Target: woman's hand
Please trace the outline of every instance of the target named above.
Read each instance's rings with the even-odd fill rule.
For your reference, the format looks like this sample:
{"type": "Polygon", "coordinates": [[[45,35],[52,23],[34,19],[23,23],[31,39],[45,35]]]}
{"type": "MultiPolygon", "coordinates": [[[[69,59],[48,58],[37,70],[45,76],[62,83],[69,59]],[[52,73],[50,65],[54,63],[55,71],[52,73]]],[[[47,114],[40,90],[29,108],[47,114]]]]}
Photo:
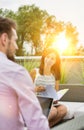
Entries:
{"type": "Polygon", "coordinates": [[[35,92],[42,92],[46,90],[47,89],[43,86],[36,86],[35,88],[35,92]]]}
{"type": "Polygon", "coordinates": [[[56,100],[52,102],[54,103],[52,104],[57,104],[58,102],[58,100],[56,100]]]}

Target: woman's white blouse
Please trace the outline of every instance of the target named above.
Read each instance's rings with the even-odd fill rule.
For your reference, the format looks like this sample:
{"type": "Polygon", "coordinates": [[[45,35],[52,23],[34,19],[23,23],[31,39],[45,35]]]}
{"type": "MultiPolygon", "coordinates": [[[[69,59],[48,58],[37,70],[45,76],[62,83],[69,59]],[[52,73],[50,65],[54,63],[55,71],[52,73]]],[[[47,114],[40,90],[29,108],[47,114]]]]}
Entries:
{"type": "Polygon", "coordinates": [[[40,76],[39,71],[40,70],[36,69],[36,77],[34,81],[35,86],[42,86],[46,87],[48,85],[55,87],[55,78],[52,74],[50,75],[41,75],[40,76]]]}

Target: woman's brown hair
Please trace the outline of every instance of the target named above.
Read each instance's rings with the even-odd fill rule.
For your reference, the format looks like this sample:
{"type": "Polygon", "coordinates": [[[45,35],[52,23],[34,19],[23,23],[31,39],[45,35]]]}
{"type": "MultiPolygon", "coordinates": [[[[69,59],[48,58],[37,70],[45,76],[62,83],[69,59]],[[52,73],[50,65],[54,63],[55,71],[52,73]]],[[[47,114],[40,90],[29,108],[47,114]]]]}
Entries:
{"type": "Polygon", "coordinates": [[[57,51],[53,48],[47,48],[46,50],[45,48],[42,54],[41,61],[39,69],[39,73],[42,75],[43,75],[44,69],[44,61],[46,56],[51,53],[55,53],[56,55],[56,61],[54,65],[53,65],[51,69],[51,73],[54,75],[56,80],[60,80],[61,76],[60,72],[61,74],[60,70],[60,66],[61,62],[60,57],[57,51]]]}

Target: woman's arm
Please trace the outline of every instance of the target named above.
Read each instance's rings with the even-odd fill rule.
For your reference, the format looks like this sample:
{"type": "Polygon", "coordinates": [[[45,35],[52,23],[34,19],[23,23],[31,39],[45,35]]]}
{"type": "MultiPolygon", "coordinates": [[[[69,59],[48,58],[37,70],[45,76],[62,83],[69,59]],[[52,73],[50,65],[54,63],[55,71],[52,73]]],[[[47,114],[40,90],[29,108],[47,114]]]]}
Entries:
{"type": "Polygon", "coordinates": [[[36,70],[34,69],[30,71],[30,75],[33,81],[34,82],[36,75],[36,70]]]}
{"type": "Polygon", "coordinates": [[[59,89],[59,80],[56,80],[56,81],[55,85],[56,83],[55,88],[57,92],[59,89]]]}
{"type": "MultiPolygon", "coordinates": [[[[35,88],[35,92],[41,92],[45,91],[45,87],[43,86],[36,86],[35,88]]],[[[33,81],[34,82],[36,75],[36,70],[34,68],[30,73],[30,75],[33,81]]]]}

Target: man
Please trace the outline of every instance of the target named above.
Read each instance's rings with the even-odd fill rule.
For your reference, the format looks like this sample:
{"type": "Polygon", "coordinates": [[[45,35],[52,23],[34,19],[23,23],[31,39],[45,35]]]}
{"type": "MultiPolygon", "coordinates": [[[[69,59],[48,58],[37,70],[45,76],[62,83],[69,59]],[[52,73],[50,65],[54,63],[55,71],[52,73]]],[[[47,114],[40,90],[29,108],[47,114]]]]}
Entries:
{"type": "Polygon", "coordinates": [[[14,55],[18,47],[16,43],[17,38],[16,27],[15,22],[10,19],[6,18],[0,17],[0,130],[7,130],[5,129],[12,130],[24,130],[24,124],[26,124],[28,130],[49,130],[49,127],[48,122],[45,116],[43,115],[42,110],[38,101],[34,93],[34,87],[31,79],[27,71],[21,66],[12,61],[11,59],[14,59],[14,55]]]}

